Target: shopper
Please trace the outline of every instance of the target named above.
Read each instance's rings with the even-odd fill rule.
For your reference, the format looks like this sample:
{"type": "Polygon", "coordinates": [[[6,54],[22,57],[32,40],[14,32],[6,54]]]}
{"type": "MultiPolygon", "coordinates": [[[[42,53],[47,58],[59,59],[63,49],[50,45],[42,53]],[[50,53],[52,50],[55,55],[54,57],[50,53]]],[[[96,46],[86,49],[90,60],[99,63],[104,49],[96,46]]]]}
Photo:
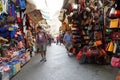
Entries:
{"type": "Polygon", "coordinates": [[[67,50],[68,51],[70,51],[70,49],[72,46],[72,35],[70,31],[66,31],[66,32],[63,38],[63,43],[64,43],[67,50]]]}
{"type": "Polygon", "coordinates": [[[63,42],[63,35],[61,33],[60,38],[60,46],[63,42]]]}
{"type": "Polygon", "coordinates": [[[48,45],[51,46],[52,39],[50,34],[48,37],[48,45]]]}
{"type": "Polygon", "coordinates": [[[58,45],[60,38],[58,35],[56,38],[56,45],[58,45]]]}
{"type": "Polygon", "coordinates": [[[38,31],[36,37],[37,42],[36,40],[37,43],[38,51],[40,52],[42,59],[41,58],[40,62],[45,61],[46,63],[47,59],[46,61],[46,57],[47,43],[47,36],[45,32],[43,30],[41,26],[39,26],[37,27],[38,31]]]}

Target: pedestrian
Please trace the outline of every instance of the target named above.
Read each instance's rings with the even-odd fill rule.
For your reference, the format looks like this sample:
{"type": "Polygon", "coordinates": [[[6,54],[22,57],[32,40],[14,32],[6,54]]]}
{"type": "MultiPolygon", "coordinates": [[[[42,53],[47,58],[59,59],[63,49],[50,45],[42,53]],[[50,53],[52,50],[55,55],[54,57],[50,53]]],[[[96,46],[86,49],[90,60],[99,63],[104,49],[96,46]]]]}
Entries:
{"type": "Polygon", "coordinates": [[[63,35],[61,33],[60,38],[60,46],[63,42],[63,35]]]}
{"type": "Polygon", "coordinates": [[[48,37],[48,45],[51,46],[52,39],[50,34],[48,37]]]}
{"type": "Polygon", "coordinates": [[[60,39],[58,35],[56,38],[56,45],[58,45],[59,41],[59,40],[60,39]]]}
{"type": "Polygon", "coordinates": [[[63,38],[63,43],[64,43],[67,50],[67,51],[71,51],[70,50],[72,47],[72,35],[70,31],[66,31],[66,32],[63,38]]]}
{"type": "Polygon", "coordinates": [[[38,51],[40,52],[42,59],[41,58],[40,62],[45,61],[46,63],[47,59],[46,61],[46,57],[47,43],[47,35],[43,30],[41,26],[39,26],[37,27],[38,31],[36,37],[37,42],[36,40],[37,43],[38,51]]]}

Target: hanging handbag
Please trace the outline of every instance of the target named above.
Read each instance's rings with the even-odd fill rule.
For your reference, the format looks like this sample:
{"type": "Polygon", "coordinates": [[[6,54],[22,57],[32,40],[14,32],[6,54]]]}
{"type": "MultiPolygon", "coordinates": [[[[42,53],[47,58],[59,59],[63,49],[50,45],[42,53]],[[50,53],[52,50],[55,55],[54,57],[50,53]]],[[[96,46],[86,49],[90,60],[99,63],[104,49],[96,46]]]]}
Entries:
{"type": "Polygon", "coordinates": [[[112,20],[111,20],[110,24],[110,28],[119,28],[119,24],[118,26],[119,22],[119,19],[114,19],[112,20]]]}
{"type": "Polygon", "coordinates": [[[114,47],[113,52],[115,54],[117,49],[117,45],[118,44],[114,43],[114,47]]]}
{"type": "Polygon", "coordinates": [[[94,42],[94,46],[98,46],[102,45],[102,41],[100,40],[94,42]]]}
{"type": "Polygon", "coordinates": [[[118,32],[113,32],[112,35],[112,39],[118,39],[116,40],[120,39],[120,31],[118,32]]]}
{"type": "Polygon", "coordinates": [[[120,68],[120,58],[116,57],[112,57],[111,61],[111,65],[116,68],[120,68]]]}
{"type": "Polygon", "coordinates": [[[76,54],[76,49],[74,47],[72,50],[73,55],[74,54],[76,54]]]}
{"type": "Polygon", "coordinates": [[[82,51],[78,51],[80,52],[78,53],[76,59],[79,60],[81,59],[82,55],[82,51]]]}
{"type": "Polygon", "coordinates": [[[92,52],[89,48],[86,53],[87,58],[88,57],[91,57],[92,56],[92,52]]]}
{"type": "Polygon", "coordinates": [[[104,49],[100,49],[100,54],[103,56],[107,55],[106,51],[104,49]]]}
{"type": "Polygon", "coordinates": [[[93,56],[98,56],[99,54],[99,49],[95,47],[92,47],[91,50],[93,56]]]}
{"type": "Polygon", "coordinates": [[[102,26],[100,25],[95,25],[94,30],[102,30],[102,26]]]}
{"type": "Polygon", "coordinates": [[[114,48],[114,43],[111,41],[109,45],[108,50],[109,52],[113,52],[114,48]]]}
{"type": "Polygon", "coordinates": [[[114,16],[115,12],[115,8],[113,7],[112,7],[109,14],[109,17],[114,16]]]}

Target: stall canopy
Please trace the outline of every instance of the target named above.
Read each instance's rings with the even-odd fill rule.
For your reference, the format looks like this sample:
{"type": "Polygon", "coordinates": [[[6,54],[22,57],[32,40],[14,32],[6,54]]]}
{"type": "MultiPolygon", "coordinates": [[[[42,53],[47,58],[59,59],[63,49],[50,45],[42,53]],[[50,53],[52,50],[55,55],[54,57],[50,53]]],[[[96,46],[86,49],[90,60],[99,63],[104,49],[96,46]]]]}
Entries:
{"type": "Polygon", "coordinates": [[[43,20],[41,12],[39,12],[41,11],[36,9],[28,13],[27,14],[28,17],[33,23],[38,24],[40,20],[41,22],[42,18],[43,20]]]}

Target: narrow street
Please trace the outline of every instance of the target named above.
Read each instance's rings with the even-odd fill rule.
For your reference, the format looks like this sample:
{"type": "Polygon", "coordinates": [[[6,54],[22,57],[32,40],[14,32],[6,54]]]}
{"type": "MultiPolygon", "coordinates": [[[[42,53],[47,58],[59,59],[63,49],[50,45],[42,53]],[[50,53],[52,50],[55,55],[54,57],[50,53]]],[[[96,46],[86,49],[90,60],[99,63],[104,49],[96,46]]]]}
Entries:
{"type": "Polygon", "coordinates": [[[63,45],[59,46],[61,45],[52,44],[52,46],[48,46],[47,55],[47,62],[44,63],[40,62],[41,57],[40,59],[40,57],[38,53],[35,57],[32,58],[30,62],[25,65],[22,69],[12,80],[115,80],[116,74],[117,72],[114,67],[113,69],[112,67],[107,65],[103,66],[104,65],[87,64],[79,64],[77,60],[76,61],[75,57],[68,57],[65,49],[63,45]]]}

